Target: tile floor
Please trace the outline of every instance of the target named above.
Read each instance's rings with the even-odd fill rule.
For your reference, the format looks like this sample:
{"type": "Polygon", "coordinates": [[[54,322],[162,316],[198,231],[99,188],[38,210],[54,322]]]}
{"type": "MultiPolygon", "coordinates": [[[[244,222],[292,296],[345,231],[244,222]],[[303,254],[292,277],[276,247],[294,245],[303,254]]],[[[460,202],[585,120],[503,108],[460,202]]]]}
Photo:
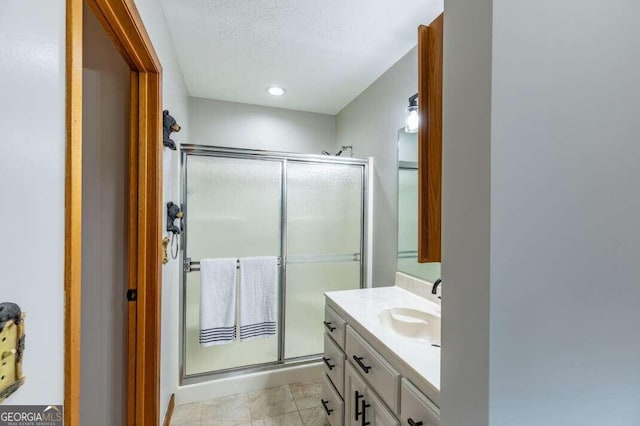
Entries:
{"type": "Polygon", "coordinates": [[[202,402],[179,405],[175,407],[171,422],[172,426],[304,426],[329,426],[320,401],[322,390],[322,379],[312,381],[268,388],[242,394],[238,394],[202,402]]]}

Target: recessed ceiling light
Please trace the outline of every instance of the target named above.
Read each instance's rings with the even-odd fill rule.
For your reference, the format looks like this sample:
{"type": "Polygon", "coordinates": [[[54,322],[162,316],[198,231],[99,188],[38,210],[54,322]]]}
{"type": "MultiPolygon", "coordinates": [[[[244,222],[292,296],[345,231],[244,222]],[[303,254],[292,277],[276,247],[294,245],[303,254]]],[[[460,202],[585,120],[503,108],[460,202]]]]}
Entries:
{"type": "Polygon", "coordinates": [[[274,96],[281,96],[285,94],[286,93],[286,89],[283,88],[278,86],[271,86],[267,88],[268,93],[274,96]]]}

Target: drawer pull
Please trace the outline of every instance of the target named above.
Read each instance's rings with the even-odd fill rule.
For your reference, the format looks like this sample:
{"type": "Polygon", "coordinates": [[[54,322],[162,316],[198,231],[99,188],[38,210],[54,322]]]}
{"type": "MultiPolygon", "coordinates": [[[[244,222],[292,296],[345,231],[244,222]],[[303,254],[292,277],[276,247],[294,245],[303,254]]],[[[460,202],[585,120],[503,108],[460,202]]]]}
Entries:
{"type": "Polygon", "coordinates": [[[366,418],[366,409],[370,407],[370,404],[367,404],[365,400],[363,399],[361,404],[362,408],[362,426],[366,426],[370,425],[370,422],[366,421],[365,416],[366,418]]]}
{"type": "Polygon", "coordinates": [[[328,399],[326,402],[324,399],[321,399],[321,402],[326,413],[330,416],[333,411],[334,411],[333,409],[329,409],[327,405],[329,403],[328,399]]]}
{"type": "Polygon", "coordinates": [[[331,332],[333,332],[337,328],[332,326],[332,322],[323,321],[324,324],[327,329],[331,332]]]}
{"type": "Polygon", "coordinates": [[[324,362],[329,369],[329,370],[333,370],[334,367],[335,369],[335,364],[330,364],[330,358],[322,357],[324,358],[322,358],[324,362]]]}
{"type": "Polygon", "coordinates": [[[353,358],[354,360],[367,375],[369,371],[372,367],[371,366],[367,366],[361,361],[365,358],[362,357],[359,357],[355,355],[353,355],[353,358]]]}
{"type": "Polygon", "coordinates": [[[355,404],[356,408],[355,413],[355,421],[358,421],[359,417],[362,413],[358,410],[359,400],[365,395],[360,394],[356,389],[355,394],[355,404]]]}
{"type": "Polygon", "coordinates": [[[408,424],[411,426],[422,426],[423,424],[423,422],[422,421],[416,422],[411,418],[408,419],[408,424]]]}

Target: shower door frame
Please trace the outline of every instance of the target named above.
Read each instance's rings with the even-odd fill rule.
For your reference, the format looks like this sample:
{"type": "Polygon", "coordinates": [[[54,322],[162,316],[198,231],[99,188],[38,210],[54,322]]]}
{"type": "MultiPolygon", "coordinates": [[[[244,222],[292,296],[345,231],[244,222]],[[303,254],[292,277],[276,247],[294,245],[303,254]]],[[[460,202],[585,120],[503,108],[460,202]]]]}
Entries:
{"type": "MultiPolygon", "coordinates": [[[[292,163],[333,164],[357,166],[361,167],[360,257],[360,288],[365,288],[368,281],[367,273],[368,269],[368,213],[369,160],[352,158],[258,150],[191,144],[181,144],[181,162],[180,166],[181,190],[181,207],[184,214],[182,237],[180,243],[180,252],[181,288],[179,301],[181,326],[180,331],[180,385],[187,385],[205,382],[210,380],[241,375],[249,373],[276,369],[320,361],[321,354],[285,359],[286,286],[287,258],[287,164],[292,163]],[[186,314],[187,274],[191,272],[192,261],[187,256],[186,250],[188,239],[187,168],[189,156],[201,156],[219,158],[228,158],[278,162],[281,166],[280,246],[278,315],[280,323],[278,330],[278,360],[270,362],[192,374],[186,374],[186,314]]],[[[337,256],[321,255],[326,257],[328,261],[337,256]]],[[[305,263],[321,263],[319,262],[301,262],[305,263]]]]}

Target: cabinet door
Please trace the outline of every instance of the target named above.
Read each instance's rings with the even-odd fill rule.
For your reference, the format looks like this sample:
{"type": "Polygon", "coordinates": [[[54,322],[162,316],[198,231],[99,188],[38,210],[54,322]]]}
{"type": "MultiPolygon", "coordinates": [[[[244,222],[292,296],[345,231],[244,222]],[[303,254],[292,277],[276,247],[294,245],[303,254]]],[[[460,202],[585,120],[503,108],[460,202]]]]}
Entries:
{"type": "Polygon", "coordinates": [[[367,413],[371,411],[366,405],[365,397],[367,388],[366,384],[349,362],[345,363],[345,381],[344,390],[345,412],[345,426],[361,426],[366,422],[362,419],[367,417],[367,413]]]}
{"type": "Polygon", "coordinates": [[[382,426],[399,426],[400,423],[393,414],[376,395],[371,388],[368,388],[366,398],[366,405],[370,405],[366,415],[365,423],[370,421],[369,425],[382,426]]]}
{"type": "Polygon", "coordinates": [[[404,425],[419,424],[422,426],[440,426],[439,414],[439,410],[425,395],[406,379],[402,378],[401,401],[401,419],[404,425]]]}

